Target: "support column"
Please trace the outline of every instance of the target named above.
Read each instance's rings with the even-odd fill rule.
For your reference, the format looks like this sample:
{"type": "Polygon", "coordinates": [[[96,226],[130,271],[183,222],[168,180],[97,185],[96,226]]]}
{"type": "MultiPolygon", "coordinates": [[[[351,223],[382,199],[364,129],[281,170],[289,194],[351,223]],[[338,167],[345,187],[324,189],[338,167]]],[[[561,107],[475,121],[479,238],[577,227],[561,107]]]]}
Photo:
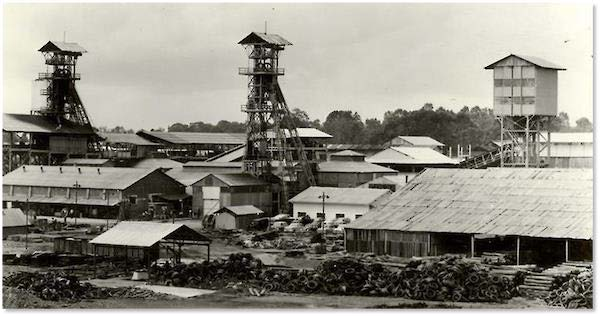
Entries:
{"type": "Polygon", "coordinates": [[[569,260],[569,241],[567,238],[565,241],[565,262],[568,262],[569,260]]]}
{"type": "Polygon", "coordinates": [[[520,238],[521,237],[517,236],[516,243],[516,264],[517,266],[520,265],[520,238]]]}
{"type": "Polygon", "coordinates": [[[427,255],[430,256],[431,256],[431,235],[429,232],[427,235],[427,255]]]}
{"type": "Polygon", "coordinates": [[[530,156],[530,150],[529,146],[530,140],[530,116],[526,116],[526,120],[525,137],[525,168],[529,168],[530,156]]]}
{"type": "Polygon", "coordinates": [[[473,233],[471,236],[471,258],[475,257],[475,238],[473,233]]]}

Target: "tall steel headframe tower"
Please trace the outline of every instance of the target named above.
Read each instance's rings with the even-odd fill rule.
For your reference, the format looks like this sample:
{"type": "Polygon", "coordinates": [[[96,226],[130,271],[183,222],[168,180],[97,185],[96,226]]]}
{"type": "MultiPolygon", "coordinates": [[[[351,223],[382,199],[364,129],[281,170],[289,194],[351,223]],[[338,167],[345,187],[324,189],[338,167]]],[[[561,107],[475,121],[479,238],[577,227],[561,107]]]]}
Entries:
{"type": "Polygon", "coordinates": [[[549,122],[557,115],[557,93],[558,71],[566,69],[540,58],[528,56],[512,54],[489,65],[484,69],[493,69],[494,77],[494,113],[501,124],[501,167],[545,167],[549,161],[550,153],[550,134],[547,130],[549,122]]]}
{"type": "Polygon", "coordinates": [[[66,119],[75,124],[91,128],[91,123],[84,107],[75,87],[75,82],[81,78],[76,71],[77,58],[88,51],[76,43],[50,41],[38,50],[43,54],[47,68],[47,72],[39,73],[38,80],[43,81],[47,81],[47,88],[41,90],[41,94],[46,97],[46,106],[36,111],[38,114],[51,117],[61,126],[66,119]]]}
{"type": "Polygon", "coordinates": [[[314,177],[301,141],[291,118],[290,112],[278,83],[278,77],[284,75],[284,69],[279,67],[279,54],[288,45],[293,45],[281,36],[274,34],[252,32],[238,43],[244,46],[248,54],[248,66],[239,68],[239,74],[248,76],[248,90],[247,103],[242,106],[242,111],[247,113],[246,130],[247,135],[246,148],[243,160],[244,171],[265,178],[271,177],[274,167],[278,168],[276,174],[281,180],[282,188],[282,197],[281,208],[287,211],[287,200],[290,183],[301,183],[309,185],[315,185],[314,177]],[[301,168],[299,177],[296,166],[301,168]],[[269,142],[272,137],[275,142],[269,142]]]}

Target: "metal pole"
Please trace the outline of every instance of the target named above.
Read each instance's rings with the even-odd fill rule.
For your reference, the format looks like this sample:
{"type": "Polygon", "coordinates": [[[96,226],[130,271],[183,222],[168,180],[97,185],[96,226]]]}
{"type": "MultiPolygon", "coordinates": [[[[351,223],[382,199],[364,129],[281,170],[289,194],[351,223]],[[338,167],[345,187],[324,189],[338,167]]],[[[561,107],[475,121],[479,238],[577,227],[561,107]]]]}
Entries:
{"type": "Polygon", "coordinates": [[[501,168],[504,167],[504,117],[502,116],[500,116],[500,125],[501,129],[500,140],[500,166],[501,168]]]}
{"type": "Polygon", "coordinates": [[[28,248],[28,222],[29,204],[29,196],[27,196],[26,202],[27,206],[26,211],[26,224],[25,226],[26,230],[25,247],[26,251],[28,248]]]}
{"type": "Polygon", "coordinates": [[[567,238],[565,241],[565,262],[568,262],[569,260],[569,241],[567,238]]]}
{"type": "Polygon", "coordinates": [[[472,258],[475,257],[475,239],[473,233],[471,236],[471,256],[472,258]]]}
{"type": "Polygon", "coordinates": [[[529,139],[530,133],[530,116],[526,116],[526,120],[525,139],[525,168],[529,168],[530,154],[529,149],[530,137],[529,139]]]}
{"type": "Polygon", "coordinates": [[[322,209],[323,219],[322,228],[323,236],[325,233],[325,221],[326,217],[325,210],[325,194],[323,191],[322,196],[322,209]]]}
{"type": "Polygon", "coordinates": [[[520,238],[521,237],[517,236],[516,245],[516,264],[517,266],[520,265],[520,238]]]}

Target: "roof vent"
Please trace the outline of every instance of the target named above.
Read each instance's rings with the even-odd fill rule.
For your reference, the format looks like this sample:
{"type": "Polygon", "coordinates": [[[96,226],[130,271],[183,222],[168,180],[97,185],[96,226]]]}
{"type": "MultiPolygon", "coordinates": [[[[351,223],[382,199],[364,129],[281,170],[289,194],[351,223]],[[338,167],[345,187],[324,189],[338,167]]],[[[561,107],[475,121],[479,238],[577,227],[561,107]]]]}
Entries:
{"type": "Polygon", "coordinates": [[[40,169],[43,174],[44,171],[43,166],[40,166],[40,169]]]}
{"type": "Polygon", "coordinates": [[[99,174],[101,174],[100,169],[101,168],[97,168],[98,175],[99,174]]]}
{"type": "Polygon", "coordinates": [[[24,164],[22,168],[24,173],[25,171],[26,173],[26,168],[24,164]]]}
{"type": "Polygon", "coordinates": [[[62,166],[59,167],[59,171],[62,175],[62,170],[63,172],[62,167],[62,166]]]}
{"type": "Polygon", "coordinates": [[[81,173],[81,168],[78,167],[77,170],[78,168],[78,173],[82,174],[81,173]]]}

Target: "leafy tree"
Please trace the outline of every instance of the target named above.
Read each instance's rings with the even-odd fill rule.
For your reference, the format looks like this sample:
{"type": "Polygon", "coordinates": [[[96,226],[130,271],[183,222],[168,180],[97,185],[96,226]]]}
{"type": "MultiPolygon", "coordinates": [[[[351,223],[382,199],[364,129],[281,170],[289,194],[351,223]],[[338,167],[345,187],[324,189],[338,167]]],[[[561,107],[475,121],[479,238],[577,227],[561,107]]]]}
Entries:
{"type": "Polygon", "coordinates": [[[331,143],[360,143],[361,141],[364,125],[358,113],[350,111],[343,111],[337,110],[330,113],[323,124],[323,130],[333,136],[331,143]]]}
{"type": "Polygon", "coordinates": [[[593,132],[593,126],[589,119],[585,117],[582,117],[576,121],[576,125],[575,130],[579,132],[593,132]]]}

